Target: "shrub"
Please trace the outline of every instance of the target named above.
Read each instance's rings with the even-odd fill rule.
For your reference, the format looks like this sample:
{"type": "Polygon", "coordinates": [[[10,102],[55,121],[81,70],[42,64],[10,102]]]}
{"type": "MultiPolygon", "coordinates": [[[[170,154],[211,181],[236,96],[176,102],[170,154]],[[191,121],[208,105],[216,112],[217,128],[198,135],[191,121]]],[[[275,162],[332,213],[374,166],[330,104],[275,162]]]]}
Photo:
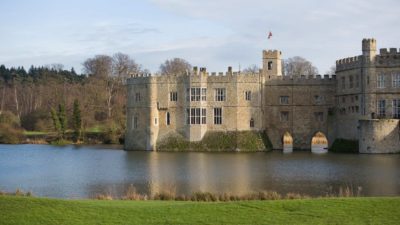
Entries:
{"type": "Polygon", "coordinates": [[[9,144],[16,144],[21,143],[21,142],[23,139],[23,134],[22,130],[19,129],[14,127],[9,124],[0,124],[0,143],[9,144]]]}
{"type": "Polygon", "coordinates": [[[333,152],[348,153],[358,153],[359,151],[359,144],[357,140],[338,139],[336,139],[329,150],[333,152]]]}

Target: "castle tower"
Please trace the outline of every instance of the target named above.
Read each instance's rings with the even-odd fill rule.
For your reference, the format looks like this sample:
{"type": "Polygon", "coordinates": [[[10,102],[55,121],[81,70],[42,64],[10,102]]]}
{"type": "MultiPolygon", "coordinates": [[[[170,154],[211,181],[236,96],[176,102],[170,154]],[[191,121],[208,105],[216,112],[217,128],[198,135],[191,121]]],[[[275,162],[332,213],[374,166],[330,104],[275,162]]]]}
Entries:
{"type": "Polygon", "coordinates": [[[282,76],[282,69],[281,52],[276,50],[264,50],[263,53],[263,74],[270,77],[271,76],[282,76]]]}
{"type": "Polygon", "coordinates": [[[362,42],[362,52],[364,57],[370,62],[371,62],[375,59],[376,53],[376,40],[372,38],[373,39],[363,39],[362,42]]]}

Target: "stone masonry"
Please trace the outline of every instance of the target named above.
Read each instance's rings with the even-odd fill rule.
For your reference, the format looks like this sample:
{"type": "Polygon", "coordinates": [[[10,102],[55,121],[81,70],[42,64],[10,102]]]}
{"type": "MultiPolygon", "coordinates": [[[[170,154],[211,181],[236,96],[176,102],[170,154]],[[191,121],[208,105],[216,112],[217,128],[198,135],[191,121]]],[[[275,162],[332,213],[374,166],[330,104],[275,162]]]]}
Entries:
{"type": "MultiPolygon", "coordinates": [[[[127,126],[125,150],[157,150],[157,143],[171,136],[181,136],[191,141],[200,141],[207,131],[266,131],[275,149],[284,149],[283,136],[289,136],[294,149],[311,149],[313,137],[317,134],[325,136],[330,146],[336,138],[358,140],[362,142],[382,131],[364,121],[385,119],[389,118],[393,121],[398,121],[400,112],[400,52],[393,48],[389,50],[381,49],[380,54],[376,54],[376,39],[363,39],[362,44],[362,55],[336,61],[336,75],[292,76],[282,76],[281,51],[263,50],[262,55],[263,66],[259,72],[252,74],[235,72],[229,67],[227,72],[210,73],[204,68],[196,68],[183,74],[159,75],[139,74],[128,79],[127,126]],[[363,139],[359,139],[361,129],[363,139]]],[[[374,151],[362,149],[364,145],[360,142],[360,152],[387,152],[378,145],[367,144],[375,147],[374,151]]],[[[397,144],[390,152],[400,151],[400,144],[394,140],[393,144],[397,144]]]]}

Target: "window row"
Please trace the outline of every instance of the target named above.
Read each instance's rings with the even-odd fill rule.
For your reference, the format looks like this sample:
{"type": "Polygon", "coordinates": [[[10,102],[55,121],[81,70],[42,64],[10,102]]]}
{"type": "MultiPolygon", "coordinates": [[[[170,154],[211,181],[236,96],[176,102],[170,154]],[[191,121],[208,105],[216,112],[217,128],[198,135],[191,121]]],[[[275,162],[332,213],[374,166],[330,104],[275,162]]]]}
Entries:
{"type": "MultiPolygon", "coordinates": [[[[280,96],[279,99],[279,104],[284,105],[288,105],[289,103],[289,96],[280,96]]],[[[316,104],[320,104],[324,102],[325,100],[324,96],[320,95],[314,95],[314,99],[313,99],[316,104]]]]}
{"type": "Polygon", "coordinates": [[[354,75],[350,75],[349,77],[348,75],[348,85],[346,85],[346,77],[341,77],[341,85],[342,89],[346,89],[346,86],[351,89],[352,88],[358,88],[360,85],[360,76],[358,75],[352,76],[354,75]]]}
{"type": "MultiPolygon", "coordinates": [[[[377,76],[377,88],[385,88],[386,86],[386,81],[387,75],[383,74],[381,74],[377,76]]],[[[400,73],[396,73],[398,74],[392,74],[391,77],[391,86],[397,88],[399,88],[400,86],[400,73]]],[[[389,84],[390,86],[390,83],[389,84]]]]}
{"type": "MultiPolygon", "coordinates": [[[[387,101],[383,99],[379,100],[378,99],[377,106],[377,113],[379,117],[386,117],[386,109],[387,105],[386,103],[387,101]]],[[[400,119],[400,99],[396,99],[392,100],[392,117],[398,119],[400,119]]]]}
{"type": "MultiPolygon", "coordinates": [[[[281,111],[280,114],[280,121],[283,122],[288,122],[289,120],[289,112],[287,111],[281,111]]],[[[315,121],[322,122],[324,121],[324,113],[322,112],[314,112],[314,117],[315,121]]]]}
{"type": "Polygon", "coordinates": [[[347,113],[359,113],[359,106],[348,106],[346,110],[346,107],[343,107],[339,109],[339,113],[342,115],[345,115],[347,113]]]}
{"type": "MultiPolygon", "coordinates": [[[[187,88],[186,91],[186,100],[189,101],[207,101],[207,88],[187,88]]],[[[216,88],[214,91],[215,101],[226,101],[226,88],[216,88]]],[[[251,101],[252,97],[252,95],[251,91],[245,91],[244,93],[244,97],[246,101],[251,101]]],[[[178,99],[178,93],[176,92],[170,92],[170,101],[177,101],[178,99]]]]}
{"type": "MultiPolygon", "coordinates": [[[[187,108],[186,111],[186,124],[192,125],[201,124],[207,124],[207,109],[205,108],[187,108]]],[[[222,112],[222,108],[213,108],[213,110],[214,116],[213,114],[214,120],[214,124],[218,125],[222,124],[223,115],[222,112]]]]}

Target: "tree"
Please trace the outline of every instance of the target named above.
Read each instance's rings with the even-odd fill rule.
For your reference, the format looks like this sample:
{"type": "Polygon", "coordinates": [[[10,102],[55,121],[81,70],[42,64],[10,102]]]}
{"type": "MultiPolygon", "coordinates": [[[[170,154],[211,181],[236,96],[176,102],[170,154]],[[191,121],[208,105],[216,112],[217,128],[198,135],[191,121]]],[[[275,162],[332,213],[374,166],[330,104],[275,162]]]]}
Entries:
{"type": "Polygon", "coordinates": [[[97,55],[93,58],[90,58],[86,60],[83,64],[84,69],[83,67],[84,72],[90,76],[94,76],[98,78],[106,78],[112,74],[112,66],[113,60],[110,56],[104,55],[97,55]]]}
{"type": "Polygon", "coordinates": [[[336,65],[331,66],[330,69],[325,73],[331,75],[337,74],[336,73],[336,65]]]}
{"type": "Polygon", "coordinates": [[[175,59],[167,60],[162,64],[160,66],[160,71],[162,75],[170,75],[168,74],[180,75],[184,74],[191,70],[192,66],[185,60],[180,58],[173,58],[175,59]]]}
{"type": "Polygon", "coordinates": [[[61,137],[61,126],[57,111],[53,108],[51,108],[51,117],[53,122],[54,128],[57,133],[59,138],[61,137]]]}
{"type": "Polygon", "coordinates": [[[243,70],[242,72],[245,73],[249,73],[254,74],[259,73],[259,69],[260,70],[258,66],[254,64],[252,65],[251,65],[244,69],[243,70]]]}
{"type": "Polygon", "coordinates": [[[73,109],[73,118],[72,116],[74,132],[74,137],[76,141],[80,141],[79,140],[81,136],[81,126],[82,128],[81,112],[80,107],[78,99],[76,99],[74,100],[73,109]]]}
{"type": "Polygon", "coordinates": [[[58,111],[57,111],[53,108],[51,108],[51,115],[53,122],[54,127],[57,133],[59,138],[64,139],[67,128],[67,118],[64,104],[59,104],[58,107],[58,111]]]}
{"type": "Polygon", "coordinates": [[[318,74],[318,71],[316,67],[312,65],[312,63],[304,58],[303,58],[299,56],[296,56],[283,61],[283,69],[284,75],[290,76],[299,75],[313,75],[318,74]]]}
{"type": "Polygon", "coordinates": [[[113,75],[119,78],[123,79],[128,78],[131,74],[135,74],[141,72],[141,65],[138,64],[126,54],[121,53],[117,53],[113,55],[113,61],[112,65],[113,75]]]}
{"type": "Polygon", "coordinates": [[[98,98],[100,98],[106,103],[107,117],[109,119],[111,119],[113,112],[114,104],[113,104],[115,96],[119,91],[123,89],[122,85],[125,83],[125,79],[131,74],[138,73],[141,71],[141,66],[132,59],[127,55],[122,53],[117,53],[112,57],[105,55],[98,55],[93,58],[87,59],[83,64],[85,72],[92,78],[94,78],[90,80],[94,87],[100,88],[98,98]]]}

